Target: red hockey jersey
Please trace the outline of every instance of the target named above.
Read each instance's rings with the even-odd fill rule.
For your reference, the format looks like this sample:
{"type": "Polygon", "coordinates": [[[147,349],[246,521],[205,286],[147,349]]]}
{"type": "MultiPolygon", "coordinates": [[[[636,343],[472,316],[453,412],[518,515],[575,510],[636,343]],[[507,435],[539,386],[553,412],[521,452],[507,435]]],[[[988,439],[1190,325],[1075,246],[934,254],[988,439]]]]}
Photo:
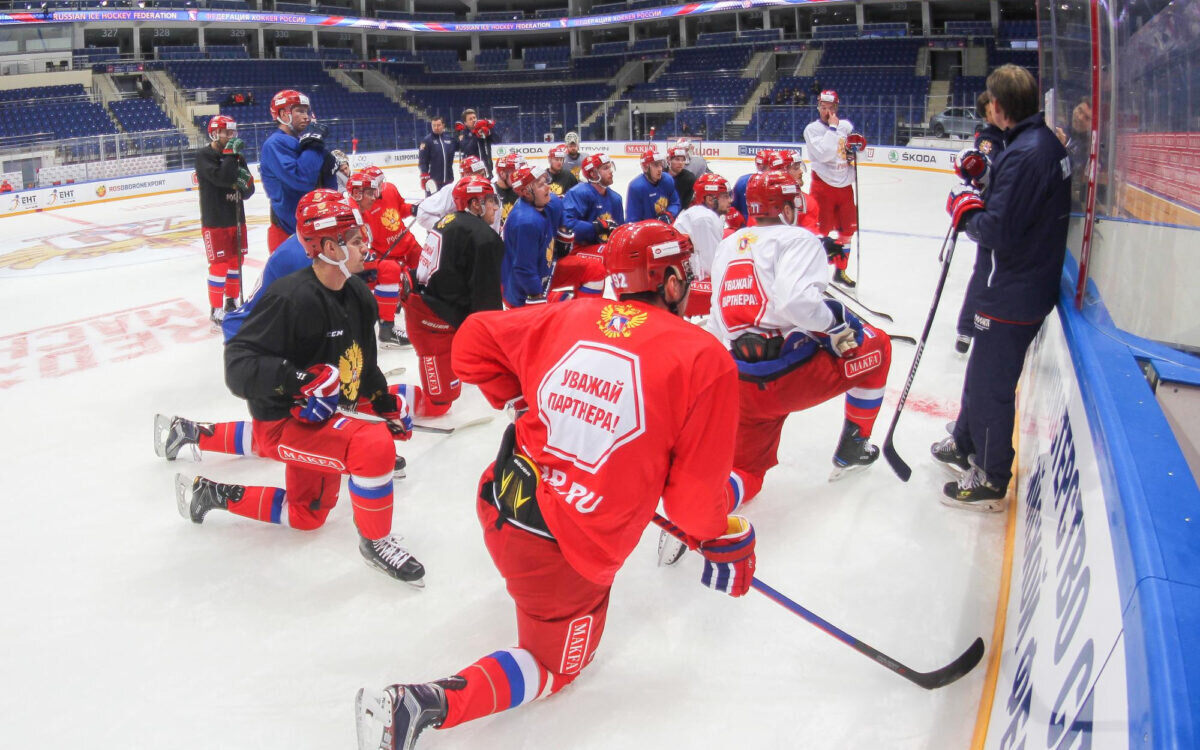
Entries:
{"type": "Polygon", "coordinates": [[[521,395],[530,407],[516,424],[517,448],[542,468],[537,501],[547,524],[571,566],[587,579],[607,586],[637,544],[661,497],[666,514],[687,533],[703,541],[725,534],[729,502],[726,495],[737,426],[738,388],[735,364],[726,350],[709,333],[665,311],[639,302],[580,298],[566,303],[530,306],[503,312],[479,312],[468,317],[453,340],[452,367],[463,381],[476,384],[496,408],[521,395]]]}

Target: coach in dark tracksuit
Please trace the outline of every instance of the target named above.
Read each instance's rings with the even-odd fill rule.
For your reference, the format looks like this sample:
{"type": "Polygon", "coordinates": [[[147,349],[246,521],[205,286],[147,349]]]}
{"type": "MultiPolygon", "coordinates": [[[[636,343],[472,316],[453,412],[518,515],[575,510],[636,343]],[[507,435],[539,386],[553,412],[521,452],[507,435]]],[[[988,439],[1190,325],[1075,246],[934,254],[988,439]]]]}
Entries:
{"type": "Polygon", "coordinates": [[[431,131],[418,145],[418,159],[421,184],[427,195],[431,195],[448,184],[455,181],[454,172],[454,159],[457,148],[457,141],[453,135],[445,131],[445,121],[441,116],[431,119],[431,131]]]}
{"type": "Polygon", "coordinates": [[[989,261],[984,269],[986,282],[976,302],[974,344],[968,361],[959,414],[953,430],[953,456],[946,455],[949,441],[934,445],[935,459],[967,469],[962,478],[943,487],[947,504],[983,510],[1001,510],[1012,471],[1014,452],[1012,441],[1015,413],[1015,391],[1028,347],[1057,301],[1067,238],[1070,203],[1070,159],[1040,111],[1037,81],[1024,69],[1011,64],[1002,66],[988,77],[987,88],[992,97],[996,124],[1003,128],[1006,148],[993,163],[986,203],[962,195],[960,187],[947,205],[959,228],[972,240],[990,249],[989,261]]]}
{"type": "MultiPolygon", "coordinates": [[[[976,250],[976,259],[960,311],[957,325],[956,350],[963,354],[967,353],[974,334],[974,319],[976,304],[982,289],[986,286],[988,271],[990,267],[990,249],[980,244],[976,250]]],[[[990,112],[990,96],[985,92],[979,96],[976,109],[977,114],[985,123],[975,134],[974,149],[984,153],[993,163],[1004,149],[1003,131],[993,123],[990,112]]],[[[989,194],[986,185],[981,192],[985,202],[989,194]]]]}

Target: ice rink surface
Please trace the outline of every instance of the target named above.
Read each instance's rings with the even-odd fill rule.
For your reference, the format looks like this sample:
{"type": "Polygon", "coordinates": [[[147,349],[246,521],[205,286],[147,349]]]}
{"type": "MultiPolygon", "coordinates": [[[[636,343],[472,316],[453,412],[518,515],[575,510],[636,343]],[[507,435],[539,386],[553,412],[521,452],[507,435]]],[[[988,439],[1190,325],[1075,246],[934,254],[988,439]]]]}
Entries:
{"type": "MultiPolygon", "coordinates": [[[[283,465],[263,459],[205,455],[201,463],[156,459],[150,438],[156,411],[207,421],[247,419],[245,407],[223,385],[220,336],[208,330],[205,257],[199,235],[197,195],[191,191],[0,219],[2,383],[5,510],[0,542],[4,597],[0,743],[11,748],[353,748],[353,697],[359,686],[431,680],[452,674],[492,651],[516,644],[512,606],[483,546],[473,500],[479,474],[495,453],[504,418],[448,436],[420,434],[398,448],[408,461],[408,477],[397,482],[394,529],[427,568],[426,590],[418,591],[367,568],[359,554],[345,489],[325,528],[307,534],[216,512],[200,527],[179,518],[171,489],[175,472],[200,473],[220,481],[281,485],[283,465]]],[[[753,591],[738,601],[700,587],[700,558],[690,553],[676,569],[656,568],[657,529],[651,527],[616,579],[605,634],[594,662],[573,685],[547,700],[444,732],[423,734],[421,748],[686,748],[941,749],[969,747],[986,665],[941,691],[924,692],[753,591]]],[[[911,482],[901,484],[882,459],[869,471],[827,483],[844,409],[840,398],[787,420],[778,465],[745,513],[757,527],[758,577],[854,636],[920,671],[943,666],[980,635],[990,641],[1002,558],[1004,515],[976,515],[937,502],[945,478],[927,454],[956,412],[965,361],[953,352],[954,323],[975,252],[965,239],[959,246],[934,329],[897,435],[897,448],[915,469],[911,482]]],[[[850,261],[863,301],[896,317],[888,331],[919,337],[937,279],[950,174],[864,166],[861,179],[862,266],[850,261]]],[[[874,441],[881,444],[916,348],[898,342],[874,441]]],[[[246,278],[252,287],[266,256],[266,201],[260,189],[248,205],[252,223],[246,278]]],[[[478,392],[467,386],[447,425],[492,413],[478,392]]],[[[382,351],[382,368],[408,367],[396,381],[417,382],[412,349],[382,351]]],[[[419,195],[416,168],[387,170],[405,196],[419,195]]],[[[710,167],[731,180],[753,167],[748,160],[710,160],[710,167]]],[[[618,160],[618,188],[637,174],[633,160],[618,160]]]]}

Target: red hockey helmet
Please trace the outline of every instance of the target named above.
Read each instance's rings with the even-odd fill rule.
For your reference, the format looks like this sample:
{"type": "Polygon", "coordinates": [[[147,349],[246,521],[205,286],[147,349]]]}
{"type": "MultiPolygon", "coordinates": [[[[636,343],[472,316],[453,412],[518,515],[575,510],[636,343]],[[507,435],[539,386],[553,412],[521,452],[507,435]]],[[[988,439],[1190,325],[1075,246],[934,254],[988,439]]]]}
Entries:
{"type": "Polygon", "coordinates": [[[640,164],[643,170],[656,163],[665,166],[668,157],[662,152],[653,147],[645,149],[640,158],[640,164]]]}
{"type": "Polygon", "coordinates": [[[465,177],[476,174],[482,175],[486,174],[486,166],[480,158],[475,156],[463,156],[460,161],[460,168],[461,176],[465,177]]]}
{"type": "Polygon", "coordinates": [[[513,172],[525,163],[524,157],[518,153],[510,152],[499,158],[496,163],[496,172],[498,176],[511,185],[513,172]]]}
{"type": "Polygon", "coordinates": [[[760,149],[755,156],[755,166],[760,172],[769,169],[769,163],[773,160],[775,152],[770,149],[760,149]]]}
{"type": "Polygon", "coordinates": [[[729,193],[729,186],[727,181],[721,176],[711,172],[707,172],[695,181],[693,188],[694,193],[692,205],[702,205],[706,197],[717,197],[723,193],[729,193]]]}
{"type": "Polygon", "coordinates": [[[688,145],[678,144],[669,148],[667,155],[668,160],[677,157],[690,158],[690,154],[691,150],[688,145]]]}
{"type": "Polygon", "coordinates": [[[219,131],[224,130],[228,132],[232,135],[236,135],[237,129],[237,124],[233,118],[225,115],[215,115],[208,120],[207,129],[207,133],[211,141],[217,141],[219,131]]]}
{"type": "Polygon", "coordinates": [[[566,159],[568,155],[568,149],[566,144],[562,143],[555,146],[550,149],[548,154],[548,158],[566,159]]]}
{"type": "Polygon", "coordinates": [[[821,91],[818,97],[818,103],[831,103],[836,105],[840,103],[840,98],[838,94],[835,90],[830,89],[821,91]]]}
{"type": "Polygon", "coordinates": [[[769,171],[751,176],[746,189],[746,199],[748,211],[751,217],[760,218],[773,218],[779,216],[786,205],[791,205],[799,212],[802,205],[801,193],[796,182],[783,171],[769,169],[769,171]]]}
{"type": "Polygon", "coordinates": [[[536,184],[540,179],[548,174],[545,168],[539,165],[523,164],[512,173],[510,180],[510,187],[518,194],[526,197],[532,193],[526,190],[536,184]]]}
{"type": "Polygon", "coordinates": [[[793,151],[786,149],[781,150],[772,151],[772,156],[768,168],[770,170],[785,170],[797,161],[798,155],[793,151]]]}
{"type": "Polygon", "coordinates": [[[359,171],[371,182],[371,186],[376,190],[377,195],[382,195],[382,191],[383,187],[386,182],[386,176],[381,168],[370,164],[359,171]]]}
{"type": "Polygon", "coordinates": [[[377,191],[376,184],[366,172],[365,170],[360,170],[353,173],[348,180],[346,186],[348,191],[353,192],[359,190],[364,190],[368,189],[377,191]]]}
{"type": "Polygon", "coordinates": [[[341,193],[335,190],[324,188],[320,188],[309,192],[302,197],[298,202],[296,214],[297,223],[299,222],[301,211],[306,207],[313,204],[334,201],[341,201],[345,200],[345,196],[341,193]]]}
{"type": "Polygon", "coordinates": [[[594,153],[585,157],[581,165],[581,174],[590,182],[600,182],[600,168],[604,165],[612,165],[612,160],[606,153],[594,153]]]}
{"type": "Polygon", "coordinates": [[[604,248],[604,264],[618,295],[660,290],[666,279],[666,269],[673,268],[681,280],[687,280],[693,247],[689,237],[674,227],[654,219],[621,225],[612,232],[604,248]]]}
{"type": "MultiPolygon", "coordinates": [[[[272,97],[269,108],[272,119],[277,122],[283,122],[280,117],[284,112],[288,112],[290,121],[290,110],[296,106],[301,106],[310,107],[310,101],[307,96],[295,90],[287,89],[279,92],[272,97]]],[[[285,125],[290,123],[284,122],[285,125]]]]}
{"type": "Polygon", "coordinates": [[[314,258],[321,254],[323,239],[328,238],[344,246],[354,232],[358,232],[366,240],[365,226],[360,211],[344,199],[309,203],[297,211],[296,233],[308,256],[314,258]]]}
{"type": "Polygon", "coordinates": [[[455,185],[452,190],[452,197],[457,211],[466,210],[471,201],[477,198],[484,199],[488,196],[496,195],[494,186],[485,176],[468,174],[462,177],[455,185]]]}
{"type": "Polygon", "coordinates": [[[695,145],[693,141],[686,137],[679,137],[675,146],[685,149],[687,155],[690,157],[694,150],[695,145]]]}

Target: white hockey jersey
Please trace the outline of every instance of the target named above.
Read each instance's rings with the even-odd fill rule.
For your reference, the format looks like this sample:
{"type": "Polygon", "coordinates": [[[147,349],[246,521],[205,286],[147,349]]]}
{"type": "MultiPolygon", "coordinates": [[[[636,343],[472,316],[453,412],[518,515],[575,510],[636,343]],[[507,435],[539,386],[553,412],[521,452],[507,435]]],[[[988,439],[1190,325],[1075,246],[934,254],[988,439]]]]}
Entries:
{"type": "Polygon", "coordinates": [[[804,137],[812,170],[827,184],[834,187],[845,187],[853,182],[853,171],[846,157],[846,139],[853,131],[853,124],[848,120],[842,118],[836,128],[831,128],[818,119],[807,126],[804,131],[804,137]]]}
{"type": "Polygon", "coordinates": [[[694,247],[693,262],[693,270],[698,280],[705,280],[711,277],[712,266],[718,246],[723,237],[725,226],[725,218],[703,205],[693,205],[682,211],[674,223],[675,228],[689,236],[694,247]]]}
{"type": "MultiPolygon", "coordinates": [[[[438,222],[445,216],[456,211],[452,193],[455,183],[451,182],[430,196],[420,201],[417,209],[416,222],[428,231],[433,230],[438,222]]],[[[500,231],[501,212],[497,211],[492,225],[498,235],[500,231]]]]}
{"type": "Polygon", "coordinates": [[[712,269],[712,311],[707,326],[727,347],[739,336],[747,332],[787,336],[794,332],[825,332],[835,325],[835,319],[825,303],[823,294],[828,282],[827,258],[820,242],[811,232],[800,227],[774,225],[742,228],[722,241],[718,246],[712,269]]]}

